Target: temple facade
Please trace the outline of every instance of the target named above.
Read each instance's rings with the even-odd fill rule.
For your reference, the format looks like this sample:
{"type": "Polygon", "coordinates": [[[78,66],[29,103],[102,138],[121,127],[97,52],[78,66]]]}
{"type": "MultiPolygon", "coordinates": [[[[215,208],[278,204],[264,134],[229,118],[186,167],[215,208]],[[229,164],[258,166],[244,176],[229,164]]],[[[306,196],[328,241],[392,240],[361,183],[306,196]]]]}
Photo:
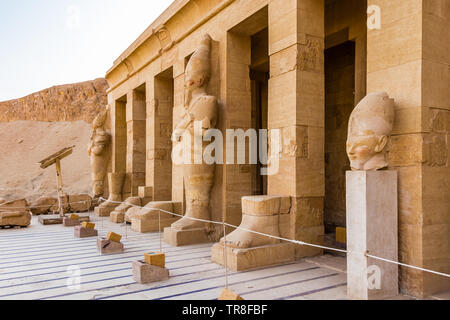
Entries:
{"type": "MultiPolygon", "coordinates": [[[[450,274],[450,36],[450,3],[446,0],[183,0],[175,0],[114,63],[106,75],[110,88],[108,92],[112,137],[111,172],[123,176],[120,187],[122,200],[135,196],[159,202],[173,202],[177,212],[184,213],[192,192],[187,193],[182,164],[172,162],[173,132],[186,114],[186,70],[207,33],[210,37],[208,81],[204,90],[217,101],[218,118],[214,126],[225,135],[226,129],[259,130],[279,130],[281,138],[277,172],[269,175],[261,174],[262,164],[227,163],[215,165],[209,200],[210,219],[240,226],[244,214],[252,214],[249,201],[243,209],[243,197],[264,195],[281,197],[276,214],[281,237],[324,245],[327,235],[335,232],[336,227],[346,227],[346,193],[345,176],[350,167],[346,147],[349,117],[355,107],[368,93],[384,91],[395,101],[395,121],[386,152],[389,169],[398,171],[398,261],[450,274]]],[[[421,297],[450,288],[449,279],[403,267],[399,271],[399,285],[402,292],[421,297]]],[[[289,253],[293,259],[322,254],[323,249],[296,245],[289,253]]],[[[218,242],[223,235],[220,226],[209,230],[209,240],[218,242]]],[[[224,155],[232,151],[224,145],[224,155]]]]}

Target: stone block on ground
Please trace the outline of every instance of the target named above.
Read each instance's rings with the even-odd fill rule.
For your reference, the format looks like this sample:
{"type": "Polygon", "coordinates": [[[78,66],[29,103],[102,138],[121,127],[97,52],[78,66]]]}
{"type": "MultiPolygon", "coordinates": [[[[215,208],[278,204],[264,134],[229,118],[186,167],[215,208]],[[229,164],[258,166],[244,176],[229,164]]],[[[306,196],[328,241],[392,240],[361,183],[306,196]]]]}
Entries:
{"type": "Polygon", "coordinates": [[[169,271],[167,268],[163,268],[155,266],[148,264],[143,261],[134,261],[132,264],[133,279],[138,283],[142,284],[146,284],[154,282],[161,281],[169,279],[169,271]]]}
{"type": "Polygon", "coordinates": [[[16,200],[0,204],[0,212],[9,211],[27,211],[28,202],[24,199],[19,199],[21,200],[16,200]]]}
{"type": "Polygon", "coordinates": [[[103,207],[101,206],[94,208],[94,214],[99,217],[109,217],[111,212],[114,211],[115,207],[113,206],[108,207],[106,206],[103,207]]]}
{"type": "Polygon", "coordinates": [[[235,300],[245,300],[237,294],[230,290],[226,288],[221,292],[221,293],[218,299],[219,300],[226,300],[230,301],[235,300]]]}
{"type": "Polygon", "coordinates": [[[120,242],[122,238],[122,236],[113,232],[108,232],[106,239],[107,240],[120,243],[120,242]]]}
{"type": "Polygon", "coordinates": [[[68,196],[69,202],[69,211],[72,212],[86,212],[90,210],[92,203],[92,197],[87,194],[80,194],[78,195],[70,195],[68,196]]]}
{"type": "Polygon", "coordinates": [[[8,212],[0,212],[0,226],[18,226],[25,227],[30,225],[31,221],[31,213],[28,211],[10,211],[8,212]]]}
{"type": "Polygon", "coordinates": [[[75,219],[68,217],[64,217],[63,220],[63,226],[68,227],[70,227],[79,226],[81,223],[79,219],[75,219]]]}
{"type": "Polygon", "coordinates": [[[74,231],[74,236],[78,238],[97,237],[98,235],[98,231],[94,229],[89,228],[85,228],[81,226],[75,226],[74,231]]]}
{"type": "Polygon", "coordinates": [[[124,247],[123,243],[110,240],[103,238],[98,238],[97,241],[97,247],[101,254],[109,254],[120,253],[124,251],[124,247]]]}
{"type": "Polygon", "coordinates": [[[144,254],[145,260],[146,263],[151,265],[163,268],[165,267],[165,254],[160,252],[150,252],[144,254]]]}
{"type": "Polygon", "coordinates": [[[111,222],[116,223],[124,223],[125,221],[125,213],[121,212],[113,211],[112,213],[111,211],[110,218],[109,216],[111,222]]]}
{"type": "Polygon", "coordinates": [[[132,230],[138,232],[144,233],[149,232],[155,232],[162,231],[167,227],[169,227],[180,218],[167,212],[174,212],[174,202],[168,201],[160,201],[158,202],[151,202],[149,203],[132,217],[131,221],[132,225],[132,230]]]}
{"type": "Polygon", "coordinates": [[[31,204],[30,209],[30,210],[33,215],[48,214],[51,210],[51,209],[57,201],[57,199],[53,197],[41,197],[31,204]]]}
{"type": "Polygon", "coordinates": [[[142,208],[136,207],[132,207],[128,209],[125,214],[125,222],[130,223],[132,223],[132,219],[139,213],[142,208]]]}
{"type": "Polygon", "coordinates": [[[170,227],[164,228],[164,241],[169,244],[173,246],[181,246],[211,242],[208,236],[207,230],[203,228],[186,230],[177,230],[170,227]]]}
{"type": "MultiPolygon", "coordinates": [[[[237,271],[249,270],[267,266],[281,264],[295,261],[295,245],[290,243],[283,243],[279,244],[269,245],[245,249],[227,248],[227,265],[230,270],[237,271]]],[[[224,256],[224,248],[219,242],[213,245],[211,252],[211,258],[213,262],[221,265],[225,265],[224,256]]]]}

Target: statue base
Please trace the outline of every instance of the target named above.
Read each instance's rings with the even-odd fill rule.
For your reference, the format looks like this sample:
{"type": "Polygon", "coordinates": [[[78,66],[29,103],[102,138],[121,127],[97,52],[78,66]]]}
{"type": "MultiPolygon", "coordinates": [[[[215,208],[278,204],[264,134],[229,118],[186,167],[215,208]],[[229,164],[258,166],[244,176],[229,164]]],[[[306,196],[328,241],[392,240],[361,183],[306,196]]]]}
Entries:
{"type": "Polygon", "coordinates": [[[95,215],[99,217],[109,217],[112,211],[114,211],[117,206],[107,206],[103,207],[99,206],[100,207],[96,207],[94,210],[95,215]]]}
{"type": "Polygon", "coordinates": [[[398,262],[398,224],[397,181],[397,172],[390,170],[381,171],[347,171],[346,175],[347,239],[347,293],[349,298],[361,300],[384,299],[398,295],[398,265],[364,256],[367,251],[372,255],[398,262]]]}
{"type": "MultiPolygon", "coordinates": [[[[64,219],[70,219],[67,217],[62,217],[59,215],[40,215],[38,218],[39,223],[43,225],[51,225],[62,224],[64,223],[64,219]]],[[[89,216],[85,216],[80,216],[78,222],[80,223],[85,222],[89,222],[90,220],[89,216]]]]}
{"type": "Polygon", "coordinates": [[[142,233],[155,232],[159,232],[161,227],[161,231],[165,232],[165,228],[169,227],[175,222],[179,220],[179,218],[167,218],[161,219],[161,226],[159,223],[159,219],[145,220],[140,219],[132,218],[132,222],[131,229],[136,232],[142,233]]]}
{"type": "Polygon", "coordinates": [[[181,246],[197,244],[212,242],[211,241],[208,236],[207,230],[204,228],[193,229],[187,230],[177,230],[170,227],[164,228],[164,241],[169,244],[173,246],[181,246]]]}
{"type": "MultiPolygon", "coordinates": [[[[280,244],[276,244],[244,249],[240,249],[227,247],[227,266],[230,270],[237,271],[249,270],[272,265],[277,265],[290,262],[295,261],[295,245],[290,243],[282,243],[280,244]]],[[[224,258],[224,247],[219,242],[213,245],[211,252],[211,258],[213,262],[221,265],[225,265],[224,258]]]]}
{"type": "Polygon", "coordinates": [[[120,253],[124,251],[124,247],[123,243],[109,240],[107,240],[104,238],[98,238],[97,241],[97,247],[98,251],[102,254],[109,254],[120,253]]]}
{"type": "Polygon", "coordinates": [[[67,227],[71,227],[78,226],[82,223],[81,222],[79,219],[73,219],[66,217],[64,218],[63,219],[63,226],[67,227]]]}
{"type": "Polygon", "coordinates": [[[81,227],[82,226],[76,226],[74,229],[74,236],[78,238],[97,237],[98,235],[98,231],[94,229],[81,227]]]}
{"type": "Polygon", "coordinates": [[[142,284],[146,284],[154,282],[161,281],[169,279],[169,271],[167,268],[163,268],[155,266],[148,264],[143,261],[134,261],[132,264],[132,268],[133,278],[136,282],[142,284]]]}
{"type": "Polygon", "coordinates": [[[110,216],[110,221],[114,223],[124,223],[125,221],[125,213],[119,212],[111,212],[110,216]]]}

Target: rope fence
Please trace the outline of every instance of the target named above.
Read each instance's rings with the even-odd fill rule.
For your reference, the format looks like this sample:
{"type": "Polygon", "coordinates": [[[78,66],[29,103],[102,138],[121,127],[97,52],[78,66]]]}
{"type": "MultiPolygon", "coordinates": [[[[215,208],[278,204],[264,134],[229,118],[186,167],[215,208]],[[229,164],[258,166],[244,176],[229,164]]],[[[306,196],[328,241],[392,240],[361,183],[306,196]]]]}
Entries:
{"type": "MultiPolygon", "coordinates": [[[[214,224],[223,226],[224,232],[224,247],[226,252],[226,237],[225,226],[251,233],[256,234],[274,239],[291,243],[298,245],[307,246],[343,253],[362,254],[360,253],[352,252],[348,250],[329,247],[305,242],[297,240],[289,239],[259,232],[251,230],[230,224],[225,222],[221,222],[201,219],[182,215],[167,211],[163,209],[155,208],[147,208],[149,207],[135,205],[124,202],[113,201],[100,197],[99,200],[101,201],[118,204],[126,204],[131,207],[152,209],[179,217],[185,218],[196,221],[214,224]]],[[[384,258],[373,255],[366,251],[363,255],[374,259],[390,263],[396,264],[401,266],[418,270],[450,278],[450,274],[443,273],[428,269],[415,266],[384,258]]],[[[227,269],[226,262],[226,253],[225,256],[224,262],[225,264],[225,269],[227,269]]],[[[161,227],[160,230],[161,233],[161,227]]]]}

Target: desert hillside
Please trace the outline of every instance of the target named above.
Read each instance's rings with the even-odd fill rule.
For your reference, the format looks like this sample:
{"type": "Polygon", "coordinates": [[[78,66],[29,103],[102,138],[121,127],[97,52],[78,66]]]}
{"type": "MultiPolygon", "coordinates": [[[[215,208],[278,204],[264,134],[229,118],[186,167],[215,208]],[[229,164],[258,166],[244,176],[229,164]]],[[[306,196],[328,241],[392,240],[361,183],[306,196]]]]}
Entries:
{"type": "Polygon", "coordinates": [[[62,161],[62,175],[65,192],[69,194],[82,193],[90,193],[90,179],[89,158],[87,154],[87,148],[90,136],[90,125],[84,121],[68,122],[15,121],[7,123],[0,123],[0,197],[10,200],[24,198],[31,201],[41,196],[56,196],[56,184],[55,167],[52,166],[44,170],[40,168],[39,161],[65,147],[75,145],[74,153],[62,161]]]}
{"type": "Polygon", "coordinates": [[[101,109],[105,107],[107,103],[107,97],[106,92],[108,85],[105,79],[100,78],[92,81],[56,86],[34,93],[22,98],[3,102],[0,102],[0,122],[8,122],[20,120],[45,121],[49,121],[53,122],[60,121],[74,121],[83,120],[90,123],[101,109]]]}
{"type": "Polygon", "coordinates": [[[22,198],[32,201],[41,196],[56,196],[56,179],[54,166],[42,170],[37,162],[65,147],[75,145],[74,153],[62,161],[62,175],[64,186],[64,191],[68,194],[91,193],[90,163],[87,148],[91,132],[91,122],[98,113],[105,108],[107,102],[106,91],[108,84],[103,78],[96,80],[53,87],[16,100],[0,102],[0,198],[11,200],[22,198]]]}

